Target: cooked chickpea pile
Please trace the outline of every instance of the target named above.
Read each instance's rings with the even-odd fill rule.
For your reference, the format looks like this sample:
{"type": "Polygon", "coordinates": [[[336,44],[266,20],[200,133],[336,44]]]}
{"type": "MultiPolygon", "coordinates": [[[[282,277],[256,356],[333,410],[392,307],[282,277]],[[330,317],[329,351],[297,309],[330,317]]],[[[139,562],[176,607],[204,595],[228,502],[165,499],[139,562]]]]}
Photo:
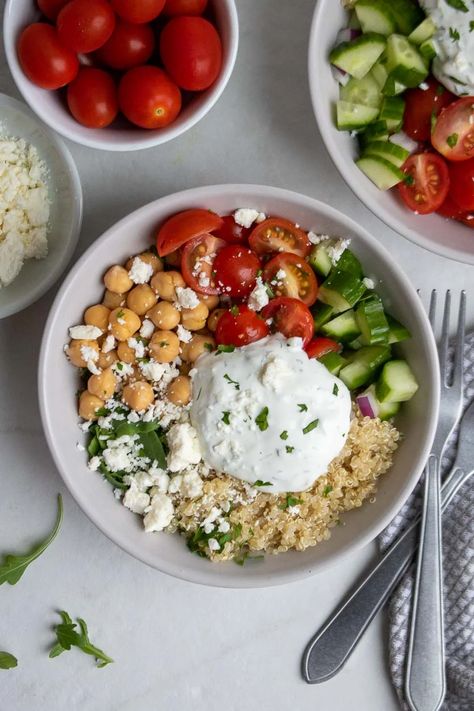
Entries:
{"type": "Polygon", "coordinates": [[[126,405],[136,411],[146,410],[155,400],[156,396],[151,382],[145,377],[140,365],[149,361],[168,365],[180,357],[179,375],[167,385],[166,396],[172,404],[183,406],[190,402],[192,393],[191,380],[188,374],[193,362],[202,354],[216,347],[212,334],[224,309],[219,308],[219,297],[197,294],[200,302],[193,308],[180,307],[177,290],[187,288],[181,273],[174,268],[166,269],[163,261],[151,252],[144,252],[128,260],[124,266],[116,265],[109,268],[103,278],[105,288],[102,303],[89,306],[84,313],[84,326],[99,329],[101,333],[90,339],[72,337],[65,351],[72,364],[79,368],[88,368],[90,372],[86,388],[79,397],[79,415],[86,420],[95,420],[108,399],[117,394],[126,405]],[[124,375],[119,375],[113,365],[118,362],[128,364],[124,375]]]}

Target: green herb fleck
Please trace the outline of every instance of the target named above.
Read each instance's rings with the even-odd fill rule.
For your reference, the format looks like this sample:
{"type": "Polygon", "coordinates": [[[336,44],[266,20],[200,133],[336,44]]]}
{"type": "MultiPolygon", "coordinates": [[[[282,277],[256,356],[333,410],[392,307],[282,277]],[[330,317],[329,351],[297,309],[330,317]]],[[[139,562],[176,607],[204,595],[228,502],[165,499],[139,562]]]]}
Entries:
{"type": "Polygon", "coordinates": [[[226,372],[223,377],[228,383],[234,386],[236,390],[240,390],[240,385],[237,381],[233,380],[226,372]]]}
{"type": "Polygon", "coordinates": [[[235,346],[231,345],[219,344],[217,348],[217,352],[219,353],[223,353],[223,352],[227,353],[231,353],[235,351],[235,346]]]}
{"type": "Polygon", "coordinates": [[[119,371],[123,371],[123,367],[124,367],[122,362],[118,362],[116,363],[116,367],[119,371]]]}
{"type": "Polygon", "coordinates": [[[211,352],[213,349],[213,345],[211,343],[207,342],[205,344],[204,342],[204,347],[207,351],[211,352]]]}
{"type": "Polygon", "coordinates": [[[263,273],[263,270],[262,269],[258,269],[257,272],[256,276],[259,277],[261,277],[263,273]]]}
{"type": "Polygon", "coordinates": [[[439,84],[436,89],[436,95],[439,96],[443,95],[446,89],[445,88],[443,85],[439,84]]]}
{"type": "Polygon", "coordinates": [[[233,305],[230,309],[231,314],[235,317],[239,315],[239,308],[237,305],[233,305]]]}
{"type": "Polygon", "coordinates": [[[100,417],[104,417],[110,414],[110,410],[104,407],[102,407],[96,410],[96,415],[100,417]]]}
{"type": "Polygon", "coordinates": [[[454,41],[459,41],[460,37],[460,34],[458,30],[454,28],[450,27],[449,30],[449,35],[453,42],[454,41]]]}
{"type": "Polygon", "coordinates": [[[125,315],[125,313],[121,308],[117,313],[116,315],[117,319],[120,319],[124,317],[125,315]]]}
{"type": "Polygon", "coordinates": [[[468,8],[463,0],[446,0],[446,3],[453,8],[457,10],[459,10],[465,13],[469,12],[468,8]]]}
{"type": "Polygon", "coordinates": [[[298,404],[299,411],[302,412],[306,412],[308,409],[307,405],[302,403],[303,404],[298,404]]]}
{"type": "Polygon", "coordinates": [[[334,396],[337,396],[339,391],[339,388],[336,382],[333,387],[333,391],[332,392],[334,396]]]}
{"type": "Polygon", "coordinates": [[[296,447],[292,446],[287,445],[286,448],[286,452],[289,453],[293,453],[293,452],[295,448],[296,447]]]}
{"type": "Polygon", "coordinates": [[[450,79],[455,83],[462,86],[467,86],[467,84],[459,79],[453,75],[448,75],[449,80],[450,79]]]}
{"type": "Polygon", "coordinates": [[[57,642],[49,653],[49,657],[53,658],[58,656],[65,651],[69,651],[73,645],[78,648],[83,652],[92,656],[96,659],[98,668],[101,668],[114,661],[100,649],[96,647],[90,642],[87,625],[83,619],[77,617],[77,623],[74,623],[68,613],[64,611],[59,612],[63,622],[55,626],[55,633],[57,638],[57,642]],[[79,625],[79,632],[75,629],[79,625]]]}
{"type": "Polygon", "coordinates": [[[410,174],[406,174],[404,181],[406,185],[411,186],[415,184],[414,177],[410,174]]]}
{"type": "Polygon", "coordinates": [[[223,411],[221,420],[227,425],[231,424],[230,423],[230,411],[223,411]]]}
{"type": "Polygon", "coordinates": [[[469,22],[469,32],[470,32],[474,31],[474,20],[473,20],[469,22]]]}
{"type": "Polygon", "coordinates": [[[287,494],[285,502],[284,502],[278,506],[281,510],[285,510],[289,508],[303,503],[303,501],[302,500],[292,496],[291,494],[287,494]]]}
{"type": "Polygon", "coordinates": [[[285,429],[285,431],[281,432],[280,437],[280,439],[285,440],[289,439],[288,438],[288,433],[285,429]]]}
{"type": "Polygon", "coordinates": [[[303,429],[303,434],[307,434],[311,432],[313,430],[318,427],[319,423],[319,419],[316,419],[312,421],[304,428],[303,429]]]}
{"type": "Polygon", "coordinates": [[[266,482],[259,479],[253,483],[254,488],[255,487],[272,486],[274,485],[270,482],[266,482]]]}
{"type": "Polygon", "coordinates": [[[322,495],[323,497],[327,497],[333,490],[333,487],[330,485],[326,485],[323,490],[322,495]]]}
{"type": "MultiPolygon", "coordinates": [[[[168,347],[169,343],[166,341],[161,341],[159,345],[160,345],[160,347],[164,348],[168,347]]],[[[203,344],[206,346],[207,346],[207,344],[203,344]]]]}
{"type": "Polygon", "coordinates": [[[18,666],[18,659],[8,652],[0,651],[0,669],[9,669],[14,668],[18,666]]]}
{"type": "Polygon", "coordinates": [[[270,299],[274,298],[275,294],[273,290],[270,285],[266,281],[264,285],[264,286],[270,299]]]}
{"type": "Polygon", "coordinates": [[[200,398],[202,391],[202,386],[199,390],[199,391],[196,398],[198,400],[200,398]]]}
{"type": "Polygon", "coordinates": [[[268,407],[264,407],[255,419],[255,421],[261,431],[264,431],[268,429],[268,419],[269,409],[268,407]]]}
{"type": "Polygon", "coordinates": [[[430,123],[430,127],[431,133],[433,133],[435,129],[437,123],[438,117],[437,112],[433,110],[431,113],[430,123]]]}
{"type": "Polygon", "coordinates": [[[454,148],[456,146],[458,142],[459,136],[457,133],[453,133],[447,137],[446,142],[450,148],[454,148]]]}

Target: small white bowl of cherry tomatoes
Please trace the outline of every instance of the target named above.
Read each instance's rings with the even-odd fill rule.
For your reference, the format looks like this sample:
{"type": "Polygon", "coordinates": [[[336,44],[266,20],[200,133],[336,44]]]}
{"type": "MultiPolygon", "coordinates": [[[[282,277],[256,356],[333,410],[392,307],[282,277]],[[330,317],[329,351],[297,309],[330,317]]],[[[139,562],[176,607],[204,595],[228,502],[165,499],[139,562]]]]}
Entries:
{"type": "Polygon", "coordinates": [[[238,43],[238,21],[234,0],[7,0],[4,18],[4,43],[8,63],[17,86],[32,109],[44,122],[64,136],[80,144],[95,148],[116,151],[139,150],[164,143],[183,133],[199,121],[217,101],[229,80],[236,58],[238,43]]]}

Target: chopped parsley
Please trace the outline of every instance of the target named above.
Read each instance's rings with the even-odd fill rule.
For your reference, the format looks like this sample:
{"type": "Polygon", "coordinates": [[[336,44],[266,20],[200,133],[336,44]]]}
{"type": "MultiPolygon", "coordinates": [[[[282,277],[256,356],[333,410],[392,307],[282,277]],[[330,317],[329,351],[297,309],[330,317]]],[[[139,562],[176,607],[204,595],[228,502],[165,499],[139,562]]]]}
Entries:
{"type": "Polygon", "coordinates": [[[226,372],[223,377],[228,383],[234,386],[236,390],[240,390],[240,385],[237,381],[233,380],[226,372]]]}
{"type": "Polygon", "coordinates": [[[221,420],[225,423],[223,424],[229,425],[230,423],[230,411],[223,411],[221,420]]]}
{"type": "Polygon", "coordinates": [[[447,137],[446,142],[450,148],[454,148],[456,146],[458,142],[459,136],[457,133],[453,133],[447,137]]]}
{"type": "Polygon", "coordinates": [[[466,86],[467,86],[467,84],[456,77],[452,75],[448,75],[448,78],[452,80],[455,83],[459,85],[466,86]]]}
{"type": "Polygon", "coordinates": [[[287,494],[285,502],[284,502],[278,506],[281,510],[285,510],[291,507],[296,506],[303,503],[303,501],[302,500],[295,497],[290,494],[287,494]]]}
{"type": "Polygon", "coordinates": [[[213,345],[211,343],[207,342],[205,343],[204,344],[204,348],[210,352],[213,350],[213,345]]]}
{"type": "Polygon", "coordinates": [[[470,32],[474,31],[474,20],[473,20],[469,22],[469,32],[470,32]]]}
{"type": "Polygon", "coordinates": [[[287,445],[286,448],[286,452],[289,453],[293,453],[293,452],[295,448],[294,446],[287,445]]]}
{"type": "Polygon", "coordinates": [[[435,129],[438,117],[437,113],[434,111],[431,112],[431,117],[430,122],[431,132],[433,133],[435,129]]]}
{"type": "Polygon", "coordinates": [[[264,286],[270,299],[274,298],[275,296],[275,294],[269,283],[265,282],[264,286]]]}
{"type": "Polygon", "coordinates": [[[124,317],[125,315],[125,313],[122,309],[118,311],[116,315],[117,319],[120,319],[124,317]]]}
{"type": "Polygon", "coordinates": [[[116,368],[120,371],[124,370],[123,369],[123,363],[121,362],[117,362],[116,364],[116,368]]]}
{"type": "Polygon", "coordinates": [[[237,305],[233,305],[230,309],[231,314],[235,317],[239,315],[239,308],[237,305]]]}
{"type": "MultiPolygon", "coordinates": [[[[161,348],[165,348],[168,347],[169,343],[166,341],[161,341],[159,344],[161,348]]],[[[207,345],[206,343],[205,345],[207,345]]]]}
{"type": "Polygon", "coordinates": [[[235,351],[235,346],[231,345],[219,344],[217,348],[217,350],[216,354],[225,352],[226,353],[231,353],[235,351]]]}
{"type": "Polygon", "coordinates": [[[454,28],[450,27],[449,30],[449,35],[453,42],[454,41],[459,41],[460,37],[460,34],[458,30],[454,28]]]}
{"type": "Polygon", "coordinates": [[[404,179],[405,184],[409,186],[415,185],[414,184],[414,178],[411,174],[407,174],[404,179]]]}
{"type": "Polygon", "coordinates": [[[465,3],[464,0],[446,0],[447,5],[457,10],[459,10],[465,13],[469,12],[468,8],[465,3]]]}
{"type": "Polygon", "coordinates": [[[289,439],[288,438],[288,433],[285,429],[285,431],[281,432],[280,437],[280,439],[285,440],[289,439]]]}
{"type": "Polygon", "coordinates": [[[16,657],[9,653],[4,651],[0,651],[0,669],[5,669],[3,670],[14,668],[18,666],[18,661],[16,657]]]}
{"type": "Polygon", "coordinates": [[[322,495],[323,497],[327,497],[333,490],[333,487],[330,485],[326,485],[323,490],[322,495]]]}
{"type": "Polygon", "coordinates": [[[303,404],[298,404],[299,411],[302,412],[306,412],[308,410],[308,406],[307,405],[302,403],[303,404]]]}
{"type": "Polygon", "coordinates": [[[255,487],[272,486],[274,485],[270,482],[266,482],[259,479],[253,483],[254,488],[255,487]]]}
{"type": "Polygon", "coordinates": [[[258,415],[255,419],[255,421],[261,431],[264,431],[268,429],[268,420],[269,408],[265,406],[258,415]]]}
{"type": "Polygon", "coordinates": [[[100,417],[104,417],[110,414],[110,410],[104,407],[102,407],[96,410],[96,415],[100,417]]]}
{"type": "Polygon", "coordinates": [[[258,269],[256,276],[259,277],[261,277],[263,273],[263,270],[262,269],[258,269]]]}
{"type": "Polygon", "coordinates": [[[339,388],[336,382],[333,387],[333,391],[332,392],[334,396],[337,396],[339,392],[339,388]]]}
{"type": "Polygon", "coordinates": [[[307,434],[311,432],[313,430],[318,427],[319,423],[319,419],[316,419],[312,421],[304,428],[303,429],[303,434],[307,434]]]}
{"type": "Polygon", "coordinates": [[[188,538],[187,545],[190,551],[195,553],[201,557],[208,557],[206,550],[208,550],[208,540],[214,538],[218,543],[220,547],[219,549],[221,552],[226,543],[233,540],[237,540],[241,537],[242,531],[242,524],[237,524],[226,533],[220,533],[215,530],[207,534],[205,532],[203,527],[198,527],[194,533],[188,538]]]}

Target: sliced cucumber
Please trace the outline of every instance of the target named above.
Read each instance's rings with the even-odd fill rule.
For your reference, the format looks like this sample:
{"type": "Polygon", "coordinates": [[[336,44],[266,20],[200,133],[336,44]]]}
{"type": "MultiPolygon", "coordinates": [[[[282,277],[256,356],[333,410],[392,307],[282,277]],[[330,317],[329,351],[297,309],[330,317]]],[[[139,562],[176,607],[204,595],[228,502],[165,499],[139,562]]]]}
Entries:
{"type": "Polygon", "coordinates": [[[437,56],[438,50],[437,52],[437,47],[433,39],[429,39],[420,45],[419,50],[425,61],[429,63],[433,59],[437,56]]]}
{"type": "Polygon", "coordinates": [[[388,77],[388,73],[385,64],[381,61],[377,61],[371,69],[370,73],[377,83],[381,91],[386,83],[388,77]]]}
{"type": "Polygon", "coordinates": [[[389,134],[386,121],[378,120],[367,126],[363,131],[358,134],[358,138],[361,149],[364,150],[371,142],[388,139],[389,134]]]}
{"type": "Polygon", "coordinates": [[[375,294],[371,294],[370,297],[362,299],[359,303],[355,313],[356,322],[359,328],[361,335],[361,342],[366,345],[388,344],[389,336],[389,325],[385,316],[382,300],[375,294]]]}
{"type": "Polygon", "coordinates": [[[355,12],[364,33],[371,32],[375,32],[387,36],[395,32],[397,27],[395,19],[390,9],[390,4],[384,0],[359,0],[355,6],[355,12]]]}
{"type": "Polygon", "coordinates": [[[342,368],[347,364],[347,360],[339,354],[334,352],[330,352],[322,356],[318,359],[331,373],[337,376],[342,368]]]}
{"type": "Polygon", "coordinates": [[[381,102],[380,109],[379,119],[388,121],[393,120],[401,122],[404,116],[406,101],[401,97],[396,96],[392,97],[385,96],[381,102]]]}
{"type": "Polygon", "coordinates": [[[358,166],[377,187],[382,190],[388,190],[400,182],[404,179],[404,173],[391,162],[380,156],[364,156],[355,162],[358,166]]]}
{"type": "Polygon", "coordinates": [[[360,79],[367,74],[385,49],[386,41],[384,36],[374,33],[368,33],[362,35],[350,42],[344,42],[334,48],[331,52],[329,58],[331,63],[355,77],[360,79]]]}
{"type": "Polygon", "coordinates": [[[353,350],[358,350],[363,347],[364,344],[362,342],[360,336],[353,341],[351,341],[348,345],[349,348],[353,350]]]}
{"type": "Polygon", "coordinates": [[[352,77],[346,85],[340,87],[340,99],[350,103],[373,107],[380,107],[382,100],[382,95],[380,87],[374,77],[369,72],[364,78],[358,79],[352,77]]]}
{"type": "Polygon", "coordinates": [[[433,21],[431,17],[427,17],[409,34],[408,39],[411,43],[417,45],[421,45],[428,40],[433,36],[436,30],[436,26],[433,21]]]}
{"type": "Polygon", "coordinates": [[[374,403],[374,408],[376,416],[381,420],[389,420],[396,416],[400,409],[400,403],[381,403],[376,396],[376,388],[375,384],[371,384],[362,394],[368,396],[370,400],[374,403]]]}
{"type": "Polygon", "coordinates": [[[345,271],[355,275],[360,278],[364,277],[363,276],[363,271],[362,266],[359,260],[351,250],[346,248],[343,252],[339,258],[337,262],[337,269],[341,271],[345,271]]]}
{"type": "Polygon", "coordinates": [[[347,28],[352,29],[361,29],[361,26],[356,14],[354,11],[351,11],[349,17],[348,23],[347,24],[347,28]]]}
{"type": "Polygon", "coordinates": [[[390,141],[374,141],[368,145],[363,154],[364,157],[369,156],[381,156],[392,163],[400,169],[409,155],[409,151],[401,146],[390,141]]]}
{"type": "Polygon", "coordinates": [[[404,92],[407,88],[403,83],[396,81],[392,76],[388,76],[387,80],[383,88],[383,94],[390,97],[399,95],[404,92]]]}
{"type": "Polygon", "coordinates": [[[423,57],[415,46],[410,43],[407,38],[399,34],[392,34],[387,41],[387,70],[390,78],[403,84],[407,87],[416,87],[428,76],[428,69],[423,57]]]}
{"type": "Polygon", "coordinates": [[[353,274],[335,268],[321,286],[318,296],[319,300],[333,307],[335,313],[340,313],[353,307],[359,300],[365,292],[366,288],[361,279],[353,274]]]}
{"type": "Polygon", "coordinates": [[[389,343],[391,344],[401,342],[407,340],[411,338],[411,333],[404,325],[399,322],[394,318],[387,313],[386,316],[389,326],[389,343]]]}
{"type": "Polygon", "coordinates": [[[400,360],[393,360],[384,365],[380,378],[377,383],[376,390],[377,397],[381,403],[390,402],[404,402],[410,400],[414,395],[418,389],[418,384],[412,371],[406,361],[400,360]]]}
{"type": "Polygon", "coordinates": [[[324,242],[322,242],[312,248],[308,258],[309,263],[315,272],[320,275],[326,277],[332,269],[332,261],[326,249],[324,242]]]}
{"type": "Polygon", "coordinates": [[[340,342],[348,343],[354,340],[360,333],[360,329],[356,320],[356,316],[354,311],[351,309],[346,311],[322,326],[321,331],[324,335],[340,342]]]}
{"type": "Polygon", "coordinates": [[[356,130],[364,127],[372,122],[377,117],[379,110],[377,107],[370,107],[339,100],[337,103],[337,126],[338,130],[356,130]]]}
{"type": "Polygon", "coordinates": [[[390,7],[395,19],[399,32],[405,35],[408,35],[415,30],[418,25],[424,20],[424,14],[416,1],[417,0],[390,0],[390,7]]]}
{"type": "Polygon", "coordinates": [[[349,389],[355,389],[369,384],[376,379],[378,371],[384,363],[390,359],[391,355],[390,347],[384,346],[366,346],[352,354],[350,362],[340,370],[339,376],[349,389]]]}
{"type": "Polygon", "coordinates": [[[314,322],[315,331],[319,331],[321,327],[331,319],[334,315],[334,309],[333,307],[318,301],[312,309],[312,313],[314,322]]]}

